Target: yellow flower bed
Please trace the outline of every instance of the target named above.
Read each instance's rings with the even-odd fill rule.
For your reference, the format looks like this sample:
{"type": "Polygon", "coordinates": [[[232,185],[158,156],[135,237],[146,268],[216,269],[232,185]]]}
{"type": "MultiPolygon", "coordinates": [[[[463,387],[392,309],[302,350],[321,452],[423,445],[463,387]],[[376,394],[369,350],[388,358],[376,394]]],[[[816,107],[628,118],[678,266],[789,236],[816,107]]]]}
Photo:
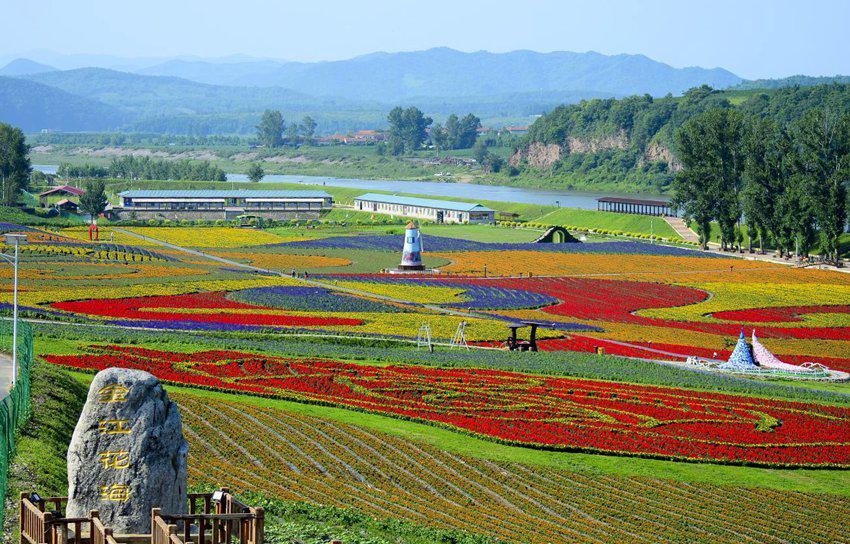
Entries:
{"type": "Polygon", "coordinates": [[[294,268],[299,271],[306,269],[347,266],[352,262],[344,258],[310,255],[271,253],[231,252],[212,251],[211,254],[232,260],[247,263],[257,267],[287,273],[294,268]]]}
{"type": "MultiPolygon", "coordinates": [[[[108,226],[99,227],[99,242],[109,242],[117,244],[152,247],[160,245],[122,232],[108,226]]],[[[60,229],[61,235],[85,242],[89,242],[89,232],[87,226],[77,226],[60,229]]]]}
{"type": "Polygon", "coordinates": [[[377,295],[386,296],[414,303],[433,304],[447,304],[468,301],[463,295],[464,289],[452,287],[446,287],[406,284],[396,284],[348,280],[328,280],[328,283],[351,289],[355,289],[377,295]]]}
{"type": "Polygon", "coordinates": [[[267,231],[254,229],[245,229],[229,227],[128,227],[126,230],[176,245],[192,247],[232,248],[279,243],[287,241],[290,239],[267,231]]]}
{"type": "Polygon", "coordinates": [[[526,275],[530,272],[537,276],[611,275],[647,281],[688,281],[694,274],[701,273],[717,274],[728,273],[730,265],[740,269],[765,267],[765,263],[728,259],[655,255],[589,254],[525,251],[481,251],[477,252],[436,252],[430,254],[451,260],[453,264],[443,267],[443,271],[467,274],[482,274],[485,264],[489,275],[526,275]]]}
{"type": "MultiPolygon", "coordinates": [[[[767,307],[846,304],[850,299],[850,285],[818,284],[726,283],[705,283],[694,286],[711,292],[713,296],[701,303],[686,306],[671,308],[649,309],[638,312],[642,316],[691,321],[717,321],[706,314],[720,311],[767,307]]],[[[813,324],[805,322],[788,322],[783,326],[809,326],[813,324]]],[[[818,318],[834,321],[834,318],[818,318]]]]}

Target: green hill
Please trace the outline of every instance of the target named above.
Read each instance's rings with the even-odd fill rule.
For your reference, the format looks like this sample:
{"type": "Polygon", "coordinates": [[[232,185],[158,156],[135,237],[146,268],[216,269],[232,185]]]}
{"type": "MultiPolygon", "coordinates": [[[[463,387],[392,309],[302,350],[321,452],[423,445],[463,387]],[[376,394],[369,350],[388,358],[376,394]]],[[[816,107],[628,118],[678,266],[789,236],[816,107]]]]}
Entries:
{"type": "Polygon", "coordinates": [[[28,132],[36,132],[45,129],[64,131],[108,131],[124,127],[129,116],[121,109],[100,102],[96,100],[75,95],[62,90],[29,80],[6,77],[0,77],[0,121],[14,125],[28,132]]]}
{"type": "Polygon", "coordinates": [[[666,97],[657,99],[647,95],[616,99],[588,100],[575,105],[560,106],[535,121],[510,163],[521,172],[517,182],[536,180],[538,185],[563,185],[585,188],[610,188],[614,185],[625,190],[662,192],[667,190],[678,167],[674,139],[675,132],[686,121],[712,108],[735,108],[754,116],[774,119],[781,123],[789,123],[816,106],[844,112],[850,110],[850,84],[833,84],[808,87],[787,87],[768,90],[715,90],[705,86],[689,90],[683,97],[666,97]]]}

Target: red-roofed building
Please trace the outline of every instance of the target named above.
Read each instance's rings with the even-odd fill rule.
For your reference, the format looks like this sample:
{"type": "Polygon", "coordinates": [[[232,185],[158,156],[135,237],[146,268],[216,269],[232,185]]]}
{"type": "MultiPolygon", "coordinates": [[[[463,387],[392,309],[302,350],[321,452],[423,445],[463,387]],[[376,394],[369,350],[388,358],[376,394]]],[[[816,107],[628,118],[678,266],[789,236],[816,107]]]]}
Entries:
{"type": "Polygon", "coordinates": [[[510,134],[519,135],[528,133],[529,128],[526,124],[526,126],[507,126],[503,128],[503,131],[510,134]]]}
{"type": "Polygon", "coordinates": [[[39,201],[41,205],[45,205],[50,197],[79,197],[86,193],[84,189],[79,188],[67,185],[62,185],[48,189],[38,195],[39,201]]]}

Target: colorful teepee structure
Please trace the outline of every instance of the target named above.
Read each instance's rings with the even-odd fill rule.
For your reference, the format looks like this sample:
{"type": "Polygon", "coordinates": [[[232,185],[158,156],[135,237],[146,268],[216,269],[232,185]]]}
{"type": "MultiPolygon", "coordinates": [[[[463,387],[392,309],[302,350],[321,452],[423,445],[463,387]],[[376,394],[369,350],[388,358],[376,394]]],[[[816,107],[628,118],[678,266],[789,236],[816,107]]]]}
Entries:
{"type": "Polygon", "coordinates": [[[747,342],[743,329],[742,329],[737,343],[727,362],[719,365],[719,368],[726,369],[732,369],[749,370],[755,368],[757,365],[750,346],[747,342]]]}
{"type": "Polygon", "coordinates": [[[757,364],[763,368],[781,370],[793,372],[813,372],[812,369],[800,366],[782,362],[774,355],[762,344],[758,340],[756,336],[755,330],[753,330],[752,337],[752,348],[754,357],[757,364]]]}

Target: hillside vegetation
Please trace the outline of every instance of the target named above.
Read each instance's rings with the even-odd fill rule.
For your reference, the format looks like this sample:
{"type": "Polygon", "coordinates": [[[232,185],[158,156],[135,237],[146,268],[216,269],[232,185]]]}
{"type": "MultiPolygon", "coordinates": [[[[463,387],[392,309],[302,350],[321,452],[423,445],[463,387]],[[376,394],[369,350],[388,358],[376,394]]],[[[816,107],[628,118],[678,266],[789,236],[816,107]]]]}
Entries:
{"type": "Polygon", "coordinates": [[[682,98],[668,97],[656,99],[648,95],[616,99],[589,100],[576,105],[560,106],[536,121],[511,161],[513,166],[522,170],[518,180],[526,183],[535,178],[542,184],[581,187],[606,187],[613,183],[627,190],[648,190],[663,192],[668,190],[674,174],[680,168],[674,143],[674,134],[685,122],[706,111],[716,108],[733,108],[755,117],[772,119],[781,124],[786,124],[801,117],[805,112],[817,107],[839,111],[850,110],[850,84],[832,84],[809,87],[787,87],[774,90],[746,91],[737,90],[719,91],[705,86],[689,90],[682,98]]]}

